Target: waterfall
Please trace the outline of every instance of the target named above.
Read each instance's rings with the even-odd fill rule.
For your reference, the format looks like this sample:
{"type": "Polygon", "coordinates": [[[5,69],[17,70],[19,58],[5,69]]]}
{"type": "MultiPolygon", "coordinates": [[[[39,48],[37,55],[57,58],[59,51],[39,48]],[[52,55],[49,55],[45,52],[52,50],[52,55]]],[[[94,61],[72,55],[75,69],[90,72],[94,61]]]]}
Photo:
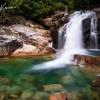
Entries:
{"type": "Polygon", "coordinates": [[[97,48],[97,44],[96,27],[96,17],[95,12],[89,11],[77,11],[73,13],[72,13],[69,18],[69,22],[67,23],[59,29],[58,40],[58,51],[55,59],[51,61],[37,65],[32,68],[34,70],[42,70],[47,69],[60,68],[66,66],[64,65],[72,64],[73,62],[74,54],[82,54],[87,53],[87,52],[84,47],[83,38],[83,25],[82,23],[84,19],[89,18],[91,19],[91,25],[90,40],[92,44],[94,41],[95,47],[96,48],[97,48]]]}
{"type": "Polygon", "coordinates": [[[84,19],[89,18],[91,19],[91,25],[90,40],[90,46],[91,48],[94,43],[94,49],[97,49],[98,46],[97,45],[96,27],[97,21],[95,12],[89,11],[83,11],[85,12],[79,11],[78,11],[74,12],[74,13],[70,15],[69,20],[69,22],[60,28],[58,38],[58,50],[59,48],[57,55],[57,57],[64,60],[65,59],[70,62],[72,59],[73,61],[73,55],[76,54],[86,53],[86,51],[81,49],[86,49],[84,48],[83,37],[83,25],[82,23],[84,19]]]}
{"type": "Polygon", "coordinates": [[[96,15],[97,14],[93,13],[93,17],[91,19],[91,28],[90,41],[90,47],[97,49],[98,48],[97,37],[96,32],[97,34],[97,20],[96,15]],[[93,46],[93,44],[94,44],[94,45],[93,46]]]}

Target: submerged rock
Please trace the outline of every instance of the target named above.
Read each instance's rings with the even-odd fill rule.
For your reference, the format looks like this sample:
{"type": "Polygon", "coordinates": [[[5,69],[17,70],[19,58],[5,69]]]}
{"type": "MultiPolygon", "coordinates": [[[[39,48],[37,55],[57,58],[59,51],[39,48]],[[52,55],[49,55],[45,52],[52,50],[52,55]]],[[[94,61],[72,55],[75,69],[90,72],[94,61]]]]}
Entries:
{"type": "Polygon", "coordinates": [[[61,91],[61,93],[59,92],[57,93],[51,94],[48,98],[48,100],[69,100],[67,98],[67,94],[66,93],[62,93],[61,91]]]}
{"type": "Polygon", "coordinates": [[[14,85],[16,86],[10,86],[6,88],[6,92],[9,96],[12,95],[18,95],[19,96],[22,92],[22,88],[20,86],[14,85]]]}
{"type": "Polygon", "coordinates": [[[48,93],[43,91],[39,91],[35,92],[35,93],[32,99],[30,100],[48,100],[47,97],[48,97],[48,93]]]}
{"type": "Polygon", "coordinates": [[[3,93],[0,93],[0,100],[4,100],[5,96],[3,93]]]}
{"type": "Polygon", "coordinates": [[[32,99],[33,93],[34,92],[29,91],[25,91],[21,94],[21,98],[20,96],[21,100],[34,100],[32,99]]]}
{"type": "Polygon", "coordinates": [[[72,83],[74,79],[72,77],[68,75],[65,76],[64,75],[61,79],[61,82],[64,84],[71,84],[72,83]]]}
{"type": "Polygon", "coordinates": [[[14,36],[0,35],[0,57],[11,55],[13,52],[19,48],[21,48],[23,44],[22,41],[19,40],[14,36]]]}
{"type": "Polygon", "coordinates": [[[6,77],[0,76],[0,83],[6,84],[10,83],[10,81],[8,77],[6,77]]]}
{"type": "Polygon", "coordinates": [[[100,75],[99,78],[98,76],[96,80],[93,80],[92,85],[93,87],[97,87],[100,88],[100,75]]]}
{"type": "Polygon", "coordinates": [[[63,86],[60,84],[49,84],[47,85],[43,85],[44,90],[47,91],[54,91],[63,90],[63,86]]]}

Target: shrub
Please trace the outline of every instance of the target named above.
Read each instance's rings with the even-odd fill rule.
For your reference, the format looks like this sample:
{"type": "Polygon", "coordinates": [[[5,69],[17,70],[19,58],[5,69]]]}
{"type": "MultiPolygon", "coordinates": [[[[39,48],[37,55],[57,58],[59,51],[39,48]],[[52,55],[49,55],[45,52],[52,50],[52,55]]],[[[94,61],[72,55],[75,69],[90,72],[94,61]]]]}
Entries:
{"type": "Polygon", "coordinates": [[[24,15],[25,16],[29,18],[30,16],[30,18],[33,17],[42,16],[46,14],[50,13],[57,9],[64,8],[65,8],[65,5],[61,2],[59,1],[61,0],[8,0],[8,2],[7,2],[9,6],[11,6],[16,7],[17,11],[24,15]]]}
{"type": "Polygon", "coordinates": [[[95,3],[97,1],[99,0],[95,0],[96,1],[94,2],[95,1],[93,0],[7,0],[8,7],[9,6],[11,6],[16,7],[16,11],[17,11],[25,16],[29,18],[37,17],[38,15],[38,17],[41,16],[39,17],[49,14],[57,9],[62,9],[66,8],[67,5],[70,10],[79,9],[86,9],[90,7],[92,5],[97,4],[95,3]]]}

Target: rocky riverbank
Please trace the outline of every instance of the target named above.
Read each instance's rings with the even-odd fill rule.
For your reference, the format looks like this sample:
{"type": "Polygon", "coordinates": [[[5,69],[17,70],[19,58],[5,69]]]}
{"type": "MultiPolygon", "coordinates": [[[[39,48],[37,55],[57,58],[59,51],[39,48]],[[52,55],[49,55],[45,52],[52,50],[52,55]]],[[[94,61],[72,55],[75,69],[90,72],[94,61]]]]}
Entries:
{"type": "MultiPolygon", "coordinates": [[[[1,35],[0,41],[3,42],[3,46],[7,47],[6,46],[4,39],[6,39],[8,36],[9,38],[9,39],[11,42],[12,41],[12,45],[9,45],[9,47],[10,49],[15,47],[15,48],[11,53],[10,51],[10,55],[8,52],[9,55],[14,56],[25,56],[40,55],[46,54],[54,52],[54,50],[52,48],[52,40],[50,36],[50,31],[40,28],[36,28],[40,26],[31,25],[31,27],[26,26],[21,24],[13,24],[15,25],[5,26],[4,25],[0,27],[0,37],[1,35]],[[15,38],[15,40],[19,40],[21,43],[21,48],[19,45],[19,47],[16,46],[12,40],[12,39],[10,40],[10,38],[10,37],[16,37],[15,38]]],[[[4,52],[2,56],[6,56],[5,51],[1,51],[4,52]]],[[[9,44],[9,41],[7,40],[6,43],[9,44]]],[[[1,49],[4,50],[2,46],[1,45],[1,49]]],[[[18,44],[20,45],[20,43],[18,44]]]]}
{"type": "Polygon", "coordinates": [[[53,47],[55,44],[56,42],[56,46],[54,47],[57,47],[57,35],[59,27],[64,24],[67,20],[67,13],[66,9],[65,11],[61,11],[57,10],[59,11],[55,11],[54,15],[49,16],[45,18],[39,19],[40,23],[40,24],[33,23],[32,21],[27,20],[24,18],[20,16],[17,16],[13,14],[12,15],[11,17],[10,13],[6,13],[2,15],[1,16],[3,22],[0,22],[1,23],[0,28],[0,35],[3,36],[1,35],[6,35],[10,37],[11,36],[15,36],[16,38],[22,42],[22,47],[18,49],[17,47],[16,50],[15,50],[9,55],[14,56],[26,56],[41,55],[53,53],[55,52],[55,49],[53,47]],[[3,19],[3,17],[4,15],[5,16],[4,18],[6,19],[3,19]]]}

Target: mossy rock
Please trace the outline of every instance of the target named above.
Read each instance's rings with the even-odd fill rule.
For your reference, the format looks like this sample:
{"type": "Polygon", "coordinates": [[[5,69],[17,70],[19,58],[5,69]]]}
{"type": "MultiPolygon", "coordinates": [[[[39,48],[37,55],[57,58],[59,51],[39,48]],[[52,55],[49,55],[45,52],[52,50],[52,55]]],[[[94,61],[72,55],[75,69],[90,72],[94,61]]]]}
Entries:
{"type": "Polygon", "coordinates": [[[6,92],[8,90],[6,89],[10,87],[6,85],[0,85],[0,92],[6,92]]]}
{"type": "Polygon", "coordinates": [[[11,86],[7,87],[7,91],[6,89],[7,94],[11,95],[12,94],[20,94],[22,92],[22,88],[19,86],[14,86],[10,87],[11,86]]]}
{"type": "Polygon", "coordinates": [[[67,75],[65,77],[64,75],[61,79],[61,82],[64,84],[69,84],[73,82],[74,80],[71,76],[67,75]]]}
{"type": "Polygon", "coordinates": [[[34,99],[32,100],[47,100],[49,94],[46,92],[36,92],[34,95],[34,99]]]}
{"type": "Polygon", "coordinates": [[[0,93],[0,100],[4,100],[5,96],[5,94],[4,93],[0,93]]]}
{"type": "Polygon", "coordinates": [[[32,98],[34,93],[31,91],[25,91],[21,94],[21,98],[20,96],[21,100],[25,100],[29,98],[32,98]]]}
{"type": "Polygon", "coordinates": [[[64,90],[64,87],[60,84],[46,84],[48,85],[43,85],[43,89],[46,91],[59,91],[64,90]]]}

